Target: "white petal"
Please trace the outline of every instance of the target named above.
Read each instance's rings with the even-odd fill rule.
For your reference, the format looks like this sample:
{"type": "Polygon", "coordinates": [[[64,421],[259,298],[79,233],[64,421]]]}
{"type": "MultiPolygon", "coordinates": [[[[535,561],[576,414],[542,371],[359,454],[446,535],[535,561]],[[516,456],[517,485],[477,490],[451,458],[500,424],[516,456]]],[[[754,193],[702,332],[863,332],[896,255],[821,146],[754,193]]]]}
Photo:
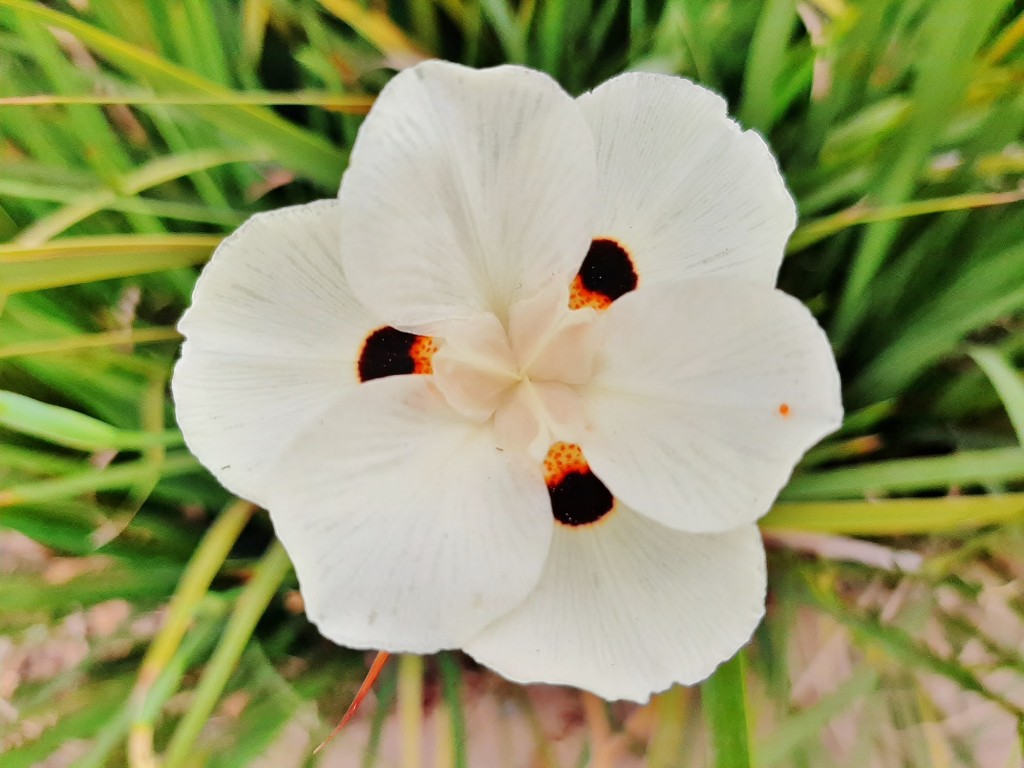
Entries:
{"type": "Polygon", "coordinates": [[[206,350],[246,353],[268,357],[325,358],[345,356],[354,361],[365,335],[376,326],[373,318],[354,296],[343,271],[337,237],[340,204],[335,200],[323,200],[308,204],[285,208],[253,216],[220,244],[195,286],[192,305],[178,325],[189,342],[206,350]]]}
{"type": "Polygon", "coordinates": [[[534,296],[512,306],[510,311],[508,336],[520,369],[535,380],[579,384],[586,382],[592,376],[592,361],[597,342],[595,310],[591,308],[569,309],[569,289],[567,285],[553,283],[534,296]]]}
{"type": "Polygon", "coordinates": [[[425,376],[397,376],[370,381],[347,394],[293,444],[282,462],[269,507],[275,529],[293,560],[310,620],[331,640],[352,647],[423,653],[459,646],[486,624],[521,602],[538,580],[550,544],[550,503],[537,467],[515,452],[496,450],[491,426],[472,423],[451,409],[425,376]]]}
{"type": "Polygon", "coordinates": [[[473,420],[482,421],[490,417],[508,389],[517,379],[516,362],[503,327],[494,315],[486,313],[469,319],[452,321],[443,324],[444,343],[433,359],[434,382],[453,408],[473,420]]]}
{"type": "Polygon", "coordinates": [[[766,513],[804,451],[840,425],[842,417],[840,384],[834,358],[826,336],[802,303],[781,292],[744,281],[708,278],[638,290],[620,298],[607,312],[606,343],[591,383],[583,392],[589,430],[580,443],[594,472],[616,496],[640,512],[679,530],[698,532],[727,530],[752,521],[766,513]]]}
{"type": "Polygon", "coordinates": [[[728,118],[726,102],[715,94],[682,78],[646,73],[626,73],[607,82],[578,100],[593,132],[597,153],[600,199],[596,235],[614,237],[632,253],[641,287],[704,274],[724,274],[774,285],[786,241],[796,225],[795,206],[769,148],[757,133],[743,130],[728,118]]]}
{"type": "Polygon", "coordinates": [[[254,216],[220,245],[197,282],[192,305],[178,325],[187,338],[172,381],[177,417],[190,449],[230,491],[258,503],[264,503],[269,470],[292,437],[357,380],[356,362],[362,342],[375,323],[350,292],[341,267],[336,234],[338,201],[328,200],[254,216]]]}
{"type": "Polygon", "coordinates": [[[608,700],[626,699],[641,701],[675,683],[691,684],[703,679],[747,642],[763,614],[766,582],[764,551],[756,525],[718,534],[688,534],[668,529],[620,505],[599,523],[575,528],[556,526],[549,559],[539,585],[521,606],[492,624],[464,648],[475,659],[514,681],[565,684],[588,690],[608,700]]]}
{"type": "Polygon", "coordinates": [[[346,272],[361,299],[394,327],[419,331],[433,323],[490,311],[504,322],[510,305],[554,280],[567,285],[583,260],[592,235],[596,174],[591,134],[575,102],[547,75],[511,65],[480,71],[433,60],[397,74],[382,91],[358,135],[339,194],[342,205],[342,237],[346,272]]]}

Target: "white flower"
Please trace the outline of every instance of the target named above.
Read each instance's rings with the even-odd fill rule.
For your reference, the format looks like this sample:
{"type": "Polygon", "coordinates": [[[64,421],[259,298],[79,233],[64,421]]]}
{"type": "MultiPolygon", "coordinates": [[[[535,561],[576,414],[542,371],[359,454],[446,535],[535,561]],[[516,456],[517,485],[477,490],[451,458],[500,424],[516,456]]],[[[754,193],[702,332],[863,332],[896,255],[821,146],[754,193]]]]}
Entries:
{"type": "Polygon", "coordinates": [[[325,636],[346,646],[423,653],[458,647],[509,679],[574,685],[610,699],[643,699],[675,682],[698,682],[747,641],[764,612],[766,562],[755,521],[767,511],[801,454],[842,420],[838,375],[827,339],[803,305],[773,287],[796,211],[766,143],[728,120],[723,99],[683,79],[639,73],[621,75],[575,101],[542,73],[511,66],[479,71],[433,60],[400,73],[385,87],[358,135],[338,198],[255,216],[222,244],[201,276],[180,330],[188,337],[172,381],[179,418],[190,448],[229,490],[265,506],[294,563],[309,616],[325,636]]]}

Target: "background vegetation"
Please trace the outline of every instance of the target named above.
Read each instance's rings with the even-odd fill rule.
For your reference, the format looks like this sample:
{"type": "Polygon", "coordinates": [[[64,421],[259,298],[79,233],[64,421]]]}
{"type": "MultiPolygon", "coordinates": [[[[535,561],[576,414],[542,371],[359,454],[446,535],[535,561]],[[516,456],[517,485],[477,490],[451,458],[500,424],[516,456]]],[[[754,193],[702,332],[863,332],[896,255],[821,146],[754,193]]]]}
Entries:
{"type": "Polygon", "coordinates": [[[699,692],[675,689],[642,708],[605,705],[573,693],[508,686],[453,653],[429,660],[403,659],[384,675],[375,704],[324,754],[322,765],[419,765],[424,730],[436,765],[1019,766],[1024,696],[1024,449],[1024,191],[1024,4],[1007,0],[384,0],[66,0],[0,0],[0,304],[0,677],[0,766],[315,766],[309,749],[326,735],[365,672],[364,657],[327,644],[305,621],[288,563],[263,513],[227,496],[184,449],[166,386],[179,341],[173,325],[187,304],[197,270],[222,235],[256,211],[334,194],[361,117],[391,70],[434,55],[481,66],[510,61],[546,69],[576,94],[629,67],[684,74],[725,94],[741,122],[768,135],[801,208],[781,286],[806,301],[829,331],[842,366],[848,415],[844,429],[809,454],[763,527],[773,550],[769,615],[750,648],[699,692]]]}

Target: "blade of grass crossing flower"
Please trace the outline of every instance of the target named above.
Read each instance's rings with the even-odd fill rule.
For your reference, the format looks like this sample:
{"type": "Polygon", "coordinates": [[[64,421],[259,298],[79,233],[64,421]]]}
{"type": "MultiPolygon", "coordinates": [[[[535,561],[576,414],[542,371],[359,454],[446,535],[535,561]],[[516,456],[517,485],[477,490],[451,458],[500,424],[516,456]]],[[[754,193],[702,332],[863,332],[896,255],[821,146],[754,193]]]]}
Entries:
{"type": "Polygon", "coordinates": [[[1024,448],[1024,377],[997,351],[988,347],[975,347],[968,352],[988,377],[1003,403],[1019,442],[1024,448]]]}
{"type": "MultiPolygon", "coordinates": [[[[246,105],[230,106],[205,106],[198,104],[190,107],[224,131],[254,146],[266,147],[277,160],[327,188],[337,186],[344,160],[343,154],[319,137],[288,122],[266,108],[246,105]]],[[[161,58],[150,51],[136,46],[72,16],[26,0],[0,0],[0,5],[41,23],[58,27],[72,33],[93,50],[117,66],[154,86],[210,96],[222,96],[228,93],[227,89],[200,76],[194,72],[161,58]]]]}
{"type": "Polygon", "coordinates": [[[252,578],[242,591],[229,618],[224,633],[202,675],[188,711],[178,724],[166,750],[164,768],[179,768],[186,765],[196,741],[214,709],[251,638],[256,625],[292,567],[283,547],[275,541],[255,568],[252,578]]]}
{"type": "Polygon", "coordinates": [[[710,733],[710,745],[712,752],[711,765],[715,768],[752,768],[750,726],[747,707],[744,654],[742,650],[731,659],[723,663],[701,686],[702,707],[710,733]]]}

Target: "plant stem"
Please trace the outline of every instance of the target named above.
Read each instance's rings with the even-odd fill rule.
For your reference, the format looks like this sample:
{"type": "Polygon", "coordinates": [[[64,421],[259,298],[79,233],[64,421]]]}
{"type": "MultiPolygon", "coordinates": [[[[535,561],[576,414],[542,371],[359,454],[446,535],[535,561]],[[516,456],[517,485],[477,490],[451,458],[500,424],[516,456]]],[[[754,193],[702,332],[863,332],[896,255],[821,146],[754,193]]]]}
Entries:
{"type": "Polygon", "coordinates": [[[423,658],[417,655],[405,654],[399,658],[398,673],[398,712],[401,732],[402,753],[401,764],[402,768],[422,768],[423,709],[423,658]]]}

